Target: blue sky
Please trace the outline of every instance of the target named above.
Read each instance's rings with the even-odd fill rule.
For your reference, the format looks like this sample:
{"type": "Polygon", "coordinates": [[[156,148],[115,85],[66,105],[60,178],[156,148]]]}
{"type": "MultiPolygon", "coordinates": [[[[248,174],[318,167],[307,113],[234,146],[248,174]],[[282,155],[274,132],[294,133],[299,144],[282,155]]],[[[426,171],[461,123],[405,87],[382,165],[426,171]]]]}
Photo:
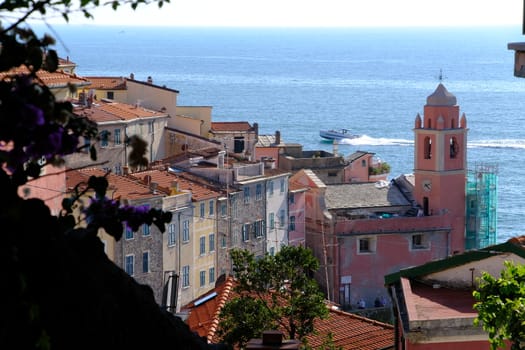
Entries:
{"type": "Polygon", "coordinates": [[[95,20],[86,20],[81,17],[73,18],[72,23],[83,23],[113,25],[149,25],[192,26],[221,26],[330,27],[383,26],[468,26],[491,25],[512,25],[521,24],[523,13],[523,0],[350,0],[173,0],[160,9],[154,4],[140,6],[136,12],[124,6],[116,12],[107,7],[95,11],[95,20]]]}

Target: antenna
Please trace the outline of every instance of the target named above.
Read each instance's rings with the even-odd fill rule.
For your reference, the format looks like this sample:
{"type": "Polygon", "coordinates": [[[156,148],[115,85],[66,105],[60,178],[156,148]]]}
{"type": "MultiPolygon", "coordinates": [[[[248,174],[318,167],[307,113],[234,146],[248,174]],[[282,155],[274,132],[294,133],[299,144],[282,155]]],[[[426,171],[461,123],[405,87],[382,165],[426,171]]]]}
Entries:
{"type": "Polygon", "coordinates": [[[440,83],[446,78],[443,74],[443,72],[441,68],[440,67],[439,76],[438,74],[438,79],[440,83]]]}

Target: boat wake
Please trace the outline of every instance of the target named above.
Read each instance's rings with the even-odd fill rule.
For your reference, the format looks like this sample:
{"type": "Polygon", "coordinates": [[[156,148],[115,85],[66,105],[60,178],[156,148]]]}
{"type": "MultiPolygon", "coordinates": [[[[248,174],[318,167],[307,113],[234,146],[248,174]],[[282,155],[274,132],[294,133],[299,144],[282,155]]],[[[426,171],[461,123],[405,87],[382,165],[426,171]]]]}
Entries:
{"type": "Polygon", "coordinates": [[[339,145],[353,145],[358,146],[362,145],[381,146],[390,146],[394,145],[405,146],[409,146],[414,144],[413,140],[398,139],[386,138],[375,138],[365,135],[356,138],[350,139],[343,139],[339,140],[339,145]]]}
{"type": "Polygon", "coordinates": [[[525,149],[525,139],[502,139],[500,140],[477,140],[468,142],[467,147],[470,148],[500,148],[521,149],[525,149]]]}
{"type": "MultiPolygon", "coordinates": [[[[339,145],[367,146],[414,146],[414,140],[390,138],[376,138],[364,135],[360,137],[351,139],[343,139],[339,140],[339,145]]],[[[525,139],[501,139],[499,140],[477,140],[469,141],[467,147],[470,148],[490,148],[513,149],[525,149],[525,139]]]]}

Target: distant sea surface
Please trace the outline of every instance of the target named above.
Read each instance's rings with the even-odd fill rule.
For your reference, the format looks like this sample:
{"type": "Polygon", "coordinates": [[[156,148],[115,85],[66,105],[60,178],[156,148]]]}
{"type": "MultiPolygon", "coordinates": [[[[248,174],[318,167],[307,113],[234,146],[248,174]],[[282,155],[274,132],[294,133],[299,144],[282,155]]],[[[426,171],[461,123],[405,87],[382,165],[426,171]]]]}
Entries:
{"type": "Polygon", "coordinates": [[[481,163],[498,167],[498,241],[502,242],[513,236],[525,234],[525,80],[513,76],[514,51],[507,49],[507,43],[525,41],[520,27],[474,28],[365,28],[342,29],[242,28],[110,27],[65,25],[53,27],[54,34],[47,28],[40,28],[59,38],[56,47],[61,57],[68,57],[77,64],[77,74],[84,76],[129,76],[132,72],[137,80],[145,80],[151,75],[153,82],[179,91],[178,105],[212,106],[212,120],[217,121],[246,121],[259,124],[261,134],[273,134],[279,129],[285,142],[303,144],[305,150],[332,150],[332,145],[321,140],[318,130],[329,128],[348,128],[363,137],[342,142],[338,152],[348,155],[358,150],[374,152],[383,160],[391,164],[391,177],[413,172],[413,128],[416,115],[421,114],[427,98],[442,80],[447,89],[456,96],[461,113],[465,112],[468,123],[468,167],[481,163]]]}

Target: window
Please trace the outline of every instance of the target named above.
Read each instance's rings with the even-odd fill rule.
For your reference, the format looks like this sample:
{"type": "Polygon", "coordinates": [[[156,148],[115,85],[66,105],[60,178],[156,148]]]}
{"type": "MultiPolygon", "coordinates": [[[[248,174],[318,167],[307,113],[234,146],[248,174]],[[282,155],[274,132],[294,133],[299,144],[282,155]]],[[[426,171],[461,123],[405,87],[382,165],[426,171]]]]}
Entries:
{"type": "Polygon", "coordinates": [[[221,215],[222,217],[226,217],[227,215],[227,204],[228,203],[225,202],[221,203],[221,215]]]}
{"type": "Polygon", "coordinates": [[[176,227],[174,223],[170,223],[169,225],[168,223],[168,246],[170,246],[174,245],[176,241],[175,228],[176,227]]]}
{"type": "Polygon", "coordinates": [[[275,247],[270,247],[269,255],[270,254],[272,256],[276,255],[275,254],[275,247]]]}
{"type": "Polygon", "coordinates": [[[132,229],[126,224],[125,227],[125,239],[132,239],[134,238],[134,234],[132,229]]]}
{"type": "Polygon", "coordinates": [[[200,203],[200,218],[204,218],[205,214],[205,203],[201,202],[203,203],[200,203]]]}
{"type": "Polygon", "coordinates": [[[257,184],[256,187],[256,200],[261,200],[262,198],[262,186],[261,184],[257,184]]]}
{"type": "Polygon", "coordinates": [[[423,234],[413,234],[411,238],[411,250],[422,250],[429,249],[429,245],[425,235],[423,234]]]}
{"type": "Polygon", "coordinates": [[[149,272],[149,252],[143,252],[142,263],[142,272],[145,273],[149,272]]]}
{"type": "Polygon", "coordinates": [[[293,193],[289,193],[289,202],[290,204],[294,204],[295,202],[295,194],[293,193]]]}
{"type": "Polygon", "coordinates": [[[275,222],[274,213],[270,213],[269,219],[270,223],[269,227],[270,229],[274,229],[275,227],[275,222]]]}
{"type": "Polygon", "coordinates": [[[182,238],[183,242],[188,242],[190,238],[189,221],[190,220],[184,220],[183,223],[183,231],[182,238]]]}
{"type": "Polygon", "coordinates": [[[152,134],[154,131],[154,123],[153,121],[149,121],[148,124],[148,133],[152,134]]]}
{"type": "Polygon", "coordinates": [[[112,99],[113,101],[114,97],[114,92],[112,91],[107,91],[106,96],[108,99],[112,99]]]}
{"type": "Polygon", "coordinates": [[[150,234],[150,228],[148,224],[143,224],[142,231],[143,229],[143,236],[149,236],[150,234]]]}
{"type": "Polygon", "coordinates": [[[454,159],[455,158],[456,158],[459,151],[459,148],[458,143],[455,137],[451,137],[450,142],[450,158],[454,159]]]}
{"type": "Polygon", "coordinates": [[[121,163],[116,163],[115,166],[115,174],[120,175],[122,174],[121,163]]]}
{"type": "Polygon", "coordinates": [[[214,214],[214,200],[210,200],[209,203],[209,216],[213,216],[214,214]]]}
{"type": "Polygon", "coordinates": [[[204,255],[206,252],[206,248],[205,250],[206,245],[206,241],[205,236],[201,236],[203,237],[200,237],[200,255],[204,255]]]}
{"type": "Polygon", "coordinates": [[[361,237],[363,238],[358,238],[358,253],[363,254],[368,254],[375,253],[376,249],[376,238],[374,237],[361,237]]]}
{"type": "Polygon", "coordinates": [[[269,196],[273,195],[274,191],[273,181],[269,181],[268,184],[268,192],[269,196]]]}
{"type": "Polygon", "coordinates": [[[107,147],[108,145],[109,136],[109,132],[106,130],[102,130],[100,134],[100,143],[101,147],[107,147]]]}
{"type": "Polygon", "coordinates": [[[227,242],[226,235],[224,234],[222,234],[221,239],[221,246],[222,248],[226,248],[227,244],[227,242]]]}
{"type": "Polygon", "coordinates": [[[215,281],[215,269],[216,268],[213,267],[209,268],[209,279],[208,277],[209,283],[214,283],[215,281]]]}
{"type": "Polygon", "coordinates": [[[234,136],[234,153],[242,153],[244,150],[244,137],[240,136],[236,136],[235,138],[234,136]]]}
{"type": "Polygon", "coordinates": [[[190,279],[189,277],[190,271],[190,267],[189,265],[185,265],[182,269],[182,287],[189,287],[190,283],[190,279]]]}
{"type": "Polygon", "coordinates": [[[249,239],[249,228],[250,224],[244,224],[242,227],[242,240],[244,241],[248,241],[249,239]]]}
{"type": "Polygon", "coordinates": [[[200,271],[199,278],[200,276],[200,287],[201,287],[205,286],[206,282],[206,271],[200,271]]]}
{"type": "Polygon", "coordinates": [[[209,252],[214,252],[215,250],[215,234],[211,233],[209,236],[209,252]]]}
{"type": "Polygon", "coordinates": [[[282,208],[279,212],[279,219],[280,227],[284,227],[285,225],[285,210],[283,209],[282,208]]]}
{"type": "Polygon", "coordinates": [[[262,220],[258,220],[254,223],[255,229],[255,237],[258,238],[263,236],[264,226],[264,221],[262,220]]]}
{"type": "Polygon", "coordinates": [[[295,216],[290,216],[289,230],[291,231],[295,231],[295,216]]]}
{"type": "Polygon", "coordinates": [[[285,179],[281,179],[280,182],[280,193],[284,193],[285,191],[285,179]]]}
{"type": "Polygon", "coordinates": [[[236,196],[232,196],[231,199],[231,206],[232,214],[233,218],[237,218],[238,214],[237,199],[237,197],[236,196]]]}
{"type": "Polygon", "coordinates": [[[250,188],[248,187],[244,187],[243,191],[244,193],[244,203],[246,204],[250,202],[250,188]]]}
{"type": "Polygon", "coordinates": [[[125,258],[125,270],[128,275],[133,276],[134,272],[134,255],[126,255],[125,258]]]}
{"type": "Polygon", "coordinates": [[[121,133],[120,129],[115,129],[114,132],[114,144],[116,145],[120,145],[121,143],[121,133]]]}
{"type": "Polygon", "coordinates": [[[367,167],[367,163],[366,160],[361,160],[361,166],[363,167],[367,167]]]}
{"type": "Polygon", "coordinates": [[[431,159],[432,157],[432,140],[427,135],[424,140],[424,159],[431,159]]]}

